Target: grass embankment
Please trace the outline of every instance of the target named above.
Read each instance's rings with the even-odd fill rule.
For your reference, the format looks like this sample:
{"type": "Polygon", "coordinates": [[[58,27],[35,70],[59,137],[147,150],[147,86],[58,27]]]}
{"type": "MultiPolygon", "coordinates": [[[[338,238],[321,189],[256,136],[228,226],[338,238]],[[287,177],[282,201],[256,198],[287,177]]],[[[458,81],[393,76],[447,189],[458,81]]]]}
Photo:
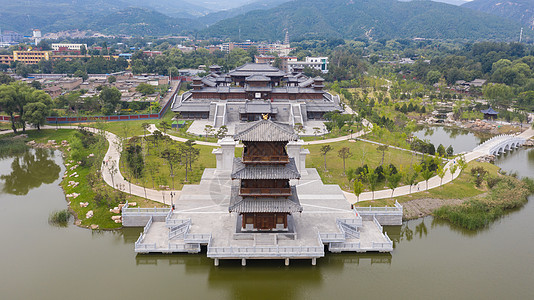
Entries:
{"type": "Polygon", "coordinates": [[[531,181],[518,179],[510,176],[506,176],[501,178],[485,196],[477,199],[470,199],[459,205],[446,205],[435,210],[433,214],[439,218],[448,220],[452,223],[459,226],[470,230],[474,230],[488,226],[492,222],[503,216],[508,210],[523,206],[528,201],[527,196],[534,192],[534,188],[531,181]]]}
{"type": "Polygon", "coordinates": [[[396,200],[405,206],[405,218],[415,218],[430,214],[442,219],[448,220],[452,223],[461,227],[472,230],[483,228],[506,213],[507,210],[520,207],[527,202],[527,196],[534,192],[533,182],[528,179],[520,180],[512,176],[500,174],[499,167],[489,163],[470,162],[467,167],[457,179],[447,185],[429,190],[391,199],[383,199],[358,203],[357,206],[393,206],[396,200]],[[485,175],[477,176],[479,170],[485,175]],[[415,213],[409,210],[416,209],[415,213]]]}
{"type": "Polygon", "coordinates": [[[436,188],[427,191],[423,191],[404,196],[387,199],[382,199],[362,202],[357,204],[357,206],[370,206],[368,205],[379,207],[386,206],[393,206],[397,200],[400,204],[415,200],[432,198],[430,199],[451,200],[464,199],[478,196],[486,192],[488,187],[484,186],[477,188],[471,175],[471,169],[481,167],[487,170],[489,175],[494,177],[498,176],[499,167],[489,163],[484,163],[473,161],[468,163],[466,169],[456,179],[451,182],[436,188]]]}
{"type": "MultiPolygon", "coordinates": [[[[345,141],[328,144],[333,148],[326,156],[326,161],[327,170],[324,169],[324,157],[320,151],[322,144],[312,145],[305,146],[310,150],[310,154],[307,159],[307,168],[316,168],[324,183],[327,184],[338,184],[344,191],[353,191],[352,183],[349,183],[343,169],[343,160],[338,156],[338,152],[342,147],[348,147],[353,155],[345,160],[346,170],[359,168],[366,164],[370,168],[375,168],[382,163],[382,152],[377,150],[377,145],[360,141],[345,141]]],[[[383,165],[387,166],[391,164],[395,165],[397,169],[409,170],[411,164],[420,162],[421,157],[413,154],[409,152],[396,149],[389,149],[385,151],[383,165]]],[[[382,189],[381,185],[378,189],[382,189]]]]}
{"type": "Polygon", "coordinates": [[[115,214],[109,211],[111,209],[126,201],[137,202],[139,206],[151,207],[156,206],[162,206],[162,204],[124,193],[111,188],[102,180],[98,171],[102,163],[103,157],[108,146],[107,140],[97,135],[91,136],[81,134],[76,130],[43,130],[39,131],[28,131],[28,140],[34,140],[38,143],[46,143],[50,140],[54,140],[59,144],[65,139],[69,144],[60,147],[64,154],[66,169],[65,176],[61,183],[65,195],[77,194],[78,196],[68,198],[70,209],[78,220],[79,225],[87,227],[98,225],[100,229],[110,229],[122,227],[120,223],[115,223],[111,218],[115,214]],[[93,211],[93,217],[86,219],[86,215],[89,211],[93,211]],[[87,207],[82,207],[79,203],[87,203],[87,207]],[[70,184],[71,181],[78,184],[70,184]]]}
{"type": "MultiPolygon", "coordinates": [[[[172,164],[174,176],[171,176],[171,168],[168,160],[162,157],[162,153],[167,150],[179,152],[184,143],[174,141],[167,137],[155,141],[152,136],[142,141],[139,139],[130,140],[128,145],[137,145],[141,147],[143,159],[142,158],[141,176],[135,177],[132,166],[137,166],[137,164],[131,165],[127,160],[127,146],[125,146],[121,158],[120,168],[123,175],[126,179],[137,185],[153,189],[160,189],[160,186],[168,187],[174,190],[181,190],[184,184],[198,184],[205,168],[214,168],[216,165],[216,158],[212,153],[213,147],[198,145],[193,146],[200,151],[197,158],[192,164],[192,170],[187,171],[188,180],[185,181],[186,170],[185,169],[184,158],[178,158],[172,164]]],[[[242,149],[236,149],[236,151],[242,151],[242,149]]]]}

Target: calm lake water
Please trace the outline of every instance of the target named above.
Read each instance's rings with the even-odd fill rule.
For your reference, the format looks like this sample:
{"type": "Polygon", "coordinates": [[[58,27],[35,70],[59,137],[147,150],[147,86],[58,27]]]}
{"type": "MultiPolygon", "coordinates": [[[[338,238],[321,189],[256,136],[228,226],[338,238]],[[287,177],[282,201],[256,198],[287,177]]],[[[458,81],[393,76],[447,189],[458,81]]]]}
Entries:
{"type": "MultiPolygon", "coordinates": [[[[0,222],[3,237],[0,252],[0,299],[63,299],[76,297],[82,299],[155,299],[159,298],[194,299],[319,299],[331,298],[342,299],[393,297],[397,299],[420,298],[463,299],[479,298],[500,299],[534,299],[534,231],[531,226],[534,213],[534,197],[524,208],[510,213],[484,230],[471,232],[459,229],[429,217],[407,222],[400,226],[385,228],[396,244],[392,254],[329,254],[317,261],[317,266],[311,266],[310,261],[291,261],[290,267],[285,267],[282,261],[247,261],[247,267],[241,267],[239,261],[222,261],[220,267],[214,267],[212,260],[202,255],[136,255],[132,249],[141,229],[127,229],[115,231],[91,231],[71,225],[63,229],[49,225],[47,219],[50,212],[66,208],[65,198],[58,184],[64,168],[59,152],[32,151],[23,155],[0,159],[0,222]]],[[[499,158],[496,164],[507,170],[517,171],[521,176],[534,176],[534,150],[523,149],[499,158]]]]}
{"type": "Polygon", "coordinates": [[[477,133],[476,135],[469,131],[463,129],[444,127],[439,126],[437,127],[426,127],[412,134],[422,140],[427,140],[436,146],[436,150],[440,143],[446,148],[451,144],[453,147],[454,153],[460,153],[466,151],[470,151],[483,142],[491,137],[490,135],[477,133]]]}

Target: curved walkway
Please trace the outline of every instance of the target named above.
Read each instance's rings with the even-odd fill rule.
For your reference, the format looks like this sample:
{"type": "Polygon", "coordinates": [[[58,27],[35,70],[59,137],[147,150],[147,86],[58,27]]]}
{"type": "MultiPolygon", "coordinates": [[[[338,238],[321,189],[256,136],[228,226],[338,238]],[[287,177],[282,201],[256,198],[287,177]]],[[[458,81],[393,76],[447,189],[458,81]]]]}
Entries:
{"type": "MultiPolygon", "coordinates": [[[[105,182],[112,187],[127,193],[141,197],[145,197],[153,201],[167,204],[171,204],[171,192],[173,195],[173,200],[178,198],[181,194],[181,190],[165,191],[160,191],[139,186],[128,182],[122,175],[119,168],[120,153],[121,151],[119,139],[115,134],[108,132],[104,132],[105,137],[110,145],[105,155],[101,170],[102,175],[105,182]]],[[[407,195],[413,193],[438,187],[442,185],[441,180],[437,175],[428,180],[428,189],[427,183],[423,181],[419,182],[410,189],[410,186],[402,186],[395,189],[394,192],[390,189],[386,189],[374,192],[374,198],[372,192],[366,192],[361,194],[359,198],[359,202],[375,199],[382,199],[407,195]]],[[[443,179],[443,184],[450,182],[459,176],[461,171],[459,169],[452,175],[449,168],[458,162],[451,160],[446,165],[447,171],[443,179]]],[[[464,155],[466,162],[474,160],[487,154],[480,152],[469,152],[464,155]]],[[[534,136],[534,130],[530,128],[524,132],[519,136],[528,139],[534,136]]],[[[352,193],[344,192],[347,199],[350,203],[358,202],[358,198],[352,193]]],[[[197,141],[198,145],[219,146],[213,143],[197,141]]],[[[350,138],[350,136],[332,139],[328,142],[341,141],[350,138]]],[[[77,126],[63,126],[58,129],[77,129],[77,126]]],[[[172,140],[183,141],[187,141],[187,139],[171,136],[172,140]]],[[[84,128],[96,133],[98,129],[88,127],[84,128]]],[[[42,129],[57,129],[52,126],[43,126],[42,129]]],[[[0,134],[4,134],[11,133],[11,131],[2,131],[0,134]]],[[[153,133],[155,127],[153,124],[151,127],[153,133]]]]}

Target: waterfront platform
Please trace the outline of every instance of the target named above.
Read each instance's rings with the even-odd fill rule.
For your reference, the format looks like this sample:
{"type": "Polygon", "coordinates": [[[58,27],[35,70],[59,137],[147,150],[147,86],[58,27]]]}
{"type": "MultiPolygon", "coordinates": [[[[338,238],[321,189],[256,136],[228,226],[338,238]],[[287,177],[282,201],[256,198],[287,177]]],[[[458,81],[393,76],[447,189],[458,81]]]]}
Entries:
{"type": "MultiPolygon", "coordinates": [[[[301,179],[291,182],[296,185],[297,193],[304,212],[292,214],[292,229],[288,232],[240,232],[236,229],[238,214],[228,212],[232,182],[229,171],[222,171],[214,169],[205,169],[200,185],[185,185],[180,196],[175,202],[175,210],[163,209],[149,209],[127,208],[123,209],[123,226],[145,226],[135,246],[135,253],[171,253],[175,252],[198,253],[206,246],[207,256],[214,259],[217,265],[220,259],[241,259],[244,265],[247,259],[285,259],[288,264],[290,259],[312,259],[312,263],[325,255],[325,248],[331,252],[389,252],[393,250],[393,243],[383,231],[382,226],[371,210],[367,209],[361,215],[357,209],[352,209],[338,185],[324,185],[315,169],[306,169],[301,179]]],[[[402,206],[390,207],[387,211],[388,215],[397,215],[398,224],[386,224],[399,226],[402,219],[402,206]]],[[[384,210],[377,212],[383,214],[384,210]]]]}

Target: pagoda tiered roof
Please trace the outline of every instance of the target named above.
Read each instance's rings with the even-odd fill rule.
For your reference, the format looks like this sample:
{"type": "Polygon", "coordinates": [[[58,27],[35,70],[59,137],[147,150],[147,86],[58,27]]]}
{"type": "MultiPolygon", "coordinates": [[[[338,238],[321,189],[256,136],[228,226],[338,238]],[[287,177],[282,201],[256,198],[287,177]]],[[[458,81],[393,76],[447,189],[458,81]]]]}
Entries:
{"type": "Polygon", "coordinates": [[[303,209],[299,202],[295,187],[292,187],[292,195],[287,198],[271,198],[267,197],[265,198],[243,197],[239,196],[239,188],[235,186],[232,188],[229,212],[244,213],[262,213],[266,212],[271,213],[291,213],[302,212],[303,209]]]}
{"type": "Polygon", "coordinates": [[[260,121],[251,123],[239,124],[236,128],[237,134],[233,136],[235,140],[239,140],[245,142],[278,142],[285,141],[285,142],[298,140],[298,136],[290,125],[283,124],[274,122],[270,120],[260,120],[260,121]]]}
{"type": "Polygon", "coordinates": [[[234,158],[233,172],[231,175],[231,179],[300,179],[300,174],[296,166],[294,158],[289,158],[289,163],[285,164],[277,164],[255,165],[244,164],[240,158],[234,158]]]}

